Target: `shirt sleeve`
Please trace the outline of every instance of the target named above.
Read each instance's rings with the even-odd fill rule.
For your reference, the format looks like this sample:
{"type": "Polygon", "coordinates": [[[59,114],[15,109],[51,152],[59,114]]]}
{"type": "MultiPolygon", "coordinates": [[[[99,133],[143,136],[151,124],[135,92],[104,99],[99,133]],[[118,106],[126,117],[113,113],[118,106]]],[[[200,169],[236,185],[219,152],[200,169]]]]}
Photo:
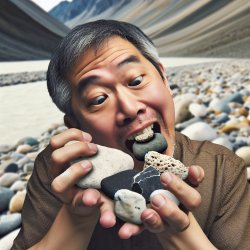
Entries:
{"type": "Polygon", "coordinates": [[[34,170],[30,179],[27,186],[27,193],[22,211],[22,226],[20,231],[13,243],[11,250],[20,250],[26,249],[30,247],[42,239],[49,229],[53,222],[62,204],[58,198],[53,195],[50,188],[51,184],[51,177],[49,173],[51,149],[49,145],[44,151],[39,154],[35,162],[34,170]]]}
{"type": "Polygon", "coordinates": [[[218,249],[236,250],[249,249],[250,243],[250,186],[247,180],[247,169],[243,160],[236,156],[226,160],[224,165],[221,170],[223,175],[221,184],[220,205],[209,234],[209,238],[218,249]]]}

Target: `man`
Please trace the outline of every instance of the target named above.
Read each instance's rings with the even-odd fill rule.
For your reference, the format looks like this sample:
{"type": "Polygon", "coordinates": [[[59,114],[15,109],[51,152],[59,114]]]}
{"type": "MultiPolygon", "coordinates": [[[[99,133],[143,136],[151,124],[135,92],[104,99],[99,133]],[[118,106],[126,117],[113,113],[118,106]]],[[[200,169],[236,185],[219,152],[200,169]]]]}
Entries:
{"type": "MultiPolygon", "coordinates": [[[[174,131],[174,105],[163,67],[160,63],[156,50],[149,38],[133,25],[121,22],[108,20],[101,20],[76,27],[64,38],[51,60],[48,71],[48,90],[54,102],[65,114],[65,123],[70,129],[51,138],[51,143],[37,158],[34,171],[28,185],[28,192],[23,211],[23,225],[12,249],[97,249],[213,249],[245,249],[249,247],[250,192],[246,177],[246,169],[243,161],[227,149],[209,142],[191,141],[186,137],[174,131]],[[161,180],[165,188],[171,191],[181,201],[181,207],[177,206],[169,199],[163,195],[156,195],[151,200],[151,208],[146,209],[142,214],[143,225],[139,226],[117,220],[113,211],[113,202],[98,190],[91,189],[83,190],[74,186],[77,180],[88,173],[92,167],[90,161],[84,160],[73,164],[69,163],[78,157],[94,155],[97,151],[96,144],[117,148],[133,156],[127,140],[151,125],[164,136],[169,146],[164,153],[182,161],[189,168],[188,181],[184,182],[173,174],[162,174],[161,180]]],[[[143,162],[135,160],[135,169],[141,170],[143,162]]]]}

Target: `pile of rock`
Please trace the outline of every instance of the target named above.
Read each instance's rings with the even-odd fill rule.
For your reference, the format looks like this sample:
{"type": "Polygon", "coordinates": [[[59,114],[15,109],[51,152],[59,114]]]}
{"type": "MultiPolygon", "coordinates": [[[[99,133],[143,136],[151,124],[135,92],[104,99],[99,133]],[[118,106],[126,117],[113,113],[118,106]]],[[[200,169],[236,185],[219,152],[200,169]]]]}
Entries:
{"type": "Polygon", "coordinates": [[[27,182],[32,174],[35,159],[40,151],[41,151],[48,145],[50,138],[66,129],[63,125],[52,124],[45,133],[42,134],[40,138],[26,137],[21,139],[14,145],[0,145],[0,239],[0,249],[10,249],[11,243],[16,236],[21,225],[21,213],[26,193],[27,182]]]}
{"type": "MultiPolygon", "coordinates": [[[[215,143],[221,144],[233,151],[245,160],[249,168],[250,166],[250,73],[250,60],[239,60],[232,62],[199,65],[177,68],[167,70],[168,79],[173,92],[176,109],[176,129],[189,136],[190,138],[200,140],[209,140],[215,143]]],[[[13,240],[21,224],[21,213],[26,191],[27,182],[32,172],[34,165],[34,161],[38,153],[45,148],[52,136],[61,132],[67,129],[62,125],[54,124],[38,138],[26,137],[18,141],[17,145],[0,145],[0,239],[0,249],[9,249],[7,248],[1,248],[13,240]]],[[[130,179],[139,173],[130,172],[125,179],[130,179]]],[[[115,199],[119,199],[120,195],[119,192],[115,199]]],[[[119,187],[122,191],[122,182],[119,187]]]]}

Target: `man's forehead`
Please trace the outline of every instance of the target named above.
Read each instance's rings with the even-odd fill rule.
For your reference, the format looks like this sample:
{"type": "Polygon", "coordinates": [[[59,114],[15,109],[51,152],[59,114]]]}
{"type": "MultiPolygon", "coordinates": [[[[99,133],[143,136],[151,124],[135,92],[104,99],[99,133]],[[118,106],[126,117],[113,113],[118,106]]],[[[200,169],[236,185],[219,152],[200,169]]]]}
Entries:
{"type": "Polygon", "coordinates": [[[79,75],[77,74],[83,73],[87,71],[93,67],[100,67],[106,63],[113,64],[113,63],[119,65],[120,61],[121,62],[128,57],[133,57],[138,59],[142,56],[139,50],[130,42],[118,36],[116,36],[105,40],[100,46],[96,49],[92,47],[85,51],[83,55],[79,57],[77,61],[73,70],[73,77],[79,75]]]}

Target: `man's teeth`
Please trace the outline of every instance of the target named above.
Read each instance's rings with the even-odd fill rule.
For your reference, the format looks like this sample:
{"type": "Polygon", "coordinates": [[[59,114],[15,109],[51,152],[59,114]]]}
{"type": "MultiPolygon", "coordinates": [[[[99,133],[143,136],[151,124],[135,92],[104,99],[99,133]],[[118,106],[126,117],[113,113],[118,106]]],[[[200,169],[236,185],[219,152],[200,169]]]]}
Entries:
{"type": "Polygon", "coordinates": [[[140,142],[144,142],[149,140],[150,139],[154,136],[154,131],[152,130],[153,126],[154,125],[150,125],[150,126],[144,129],[138,133],[134,136],[135,141],[140,142]]]}

